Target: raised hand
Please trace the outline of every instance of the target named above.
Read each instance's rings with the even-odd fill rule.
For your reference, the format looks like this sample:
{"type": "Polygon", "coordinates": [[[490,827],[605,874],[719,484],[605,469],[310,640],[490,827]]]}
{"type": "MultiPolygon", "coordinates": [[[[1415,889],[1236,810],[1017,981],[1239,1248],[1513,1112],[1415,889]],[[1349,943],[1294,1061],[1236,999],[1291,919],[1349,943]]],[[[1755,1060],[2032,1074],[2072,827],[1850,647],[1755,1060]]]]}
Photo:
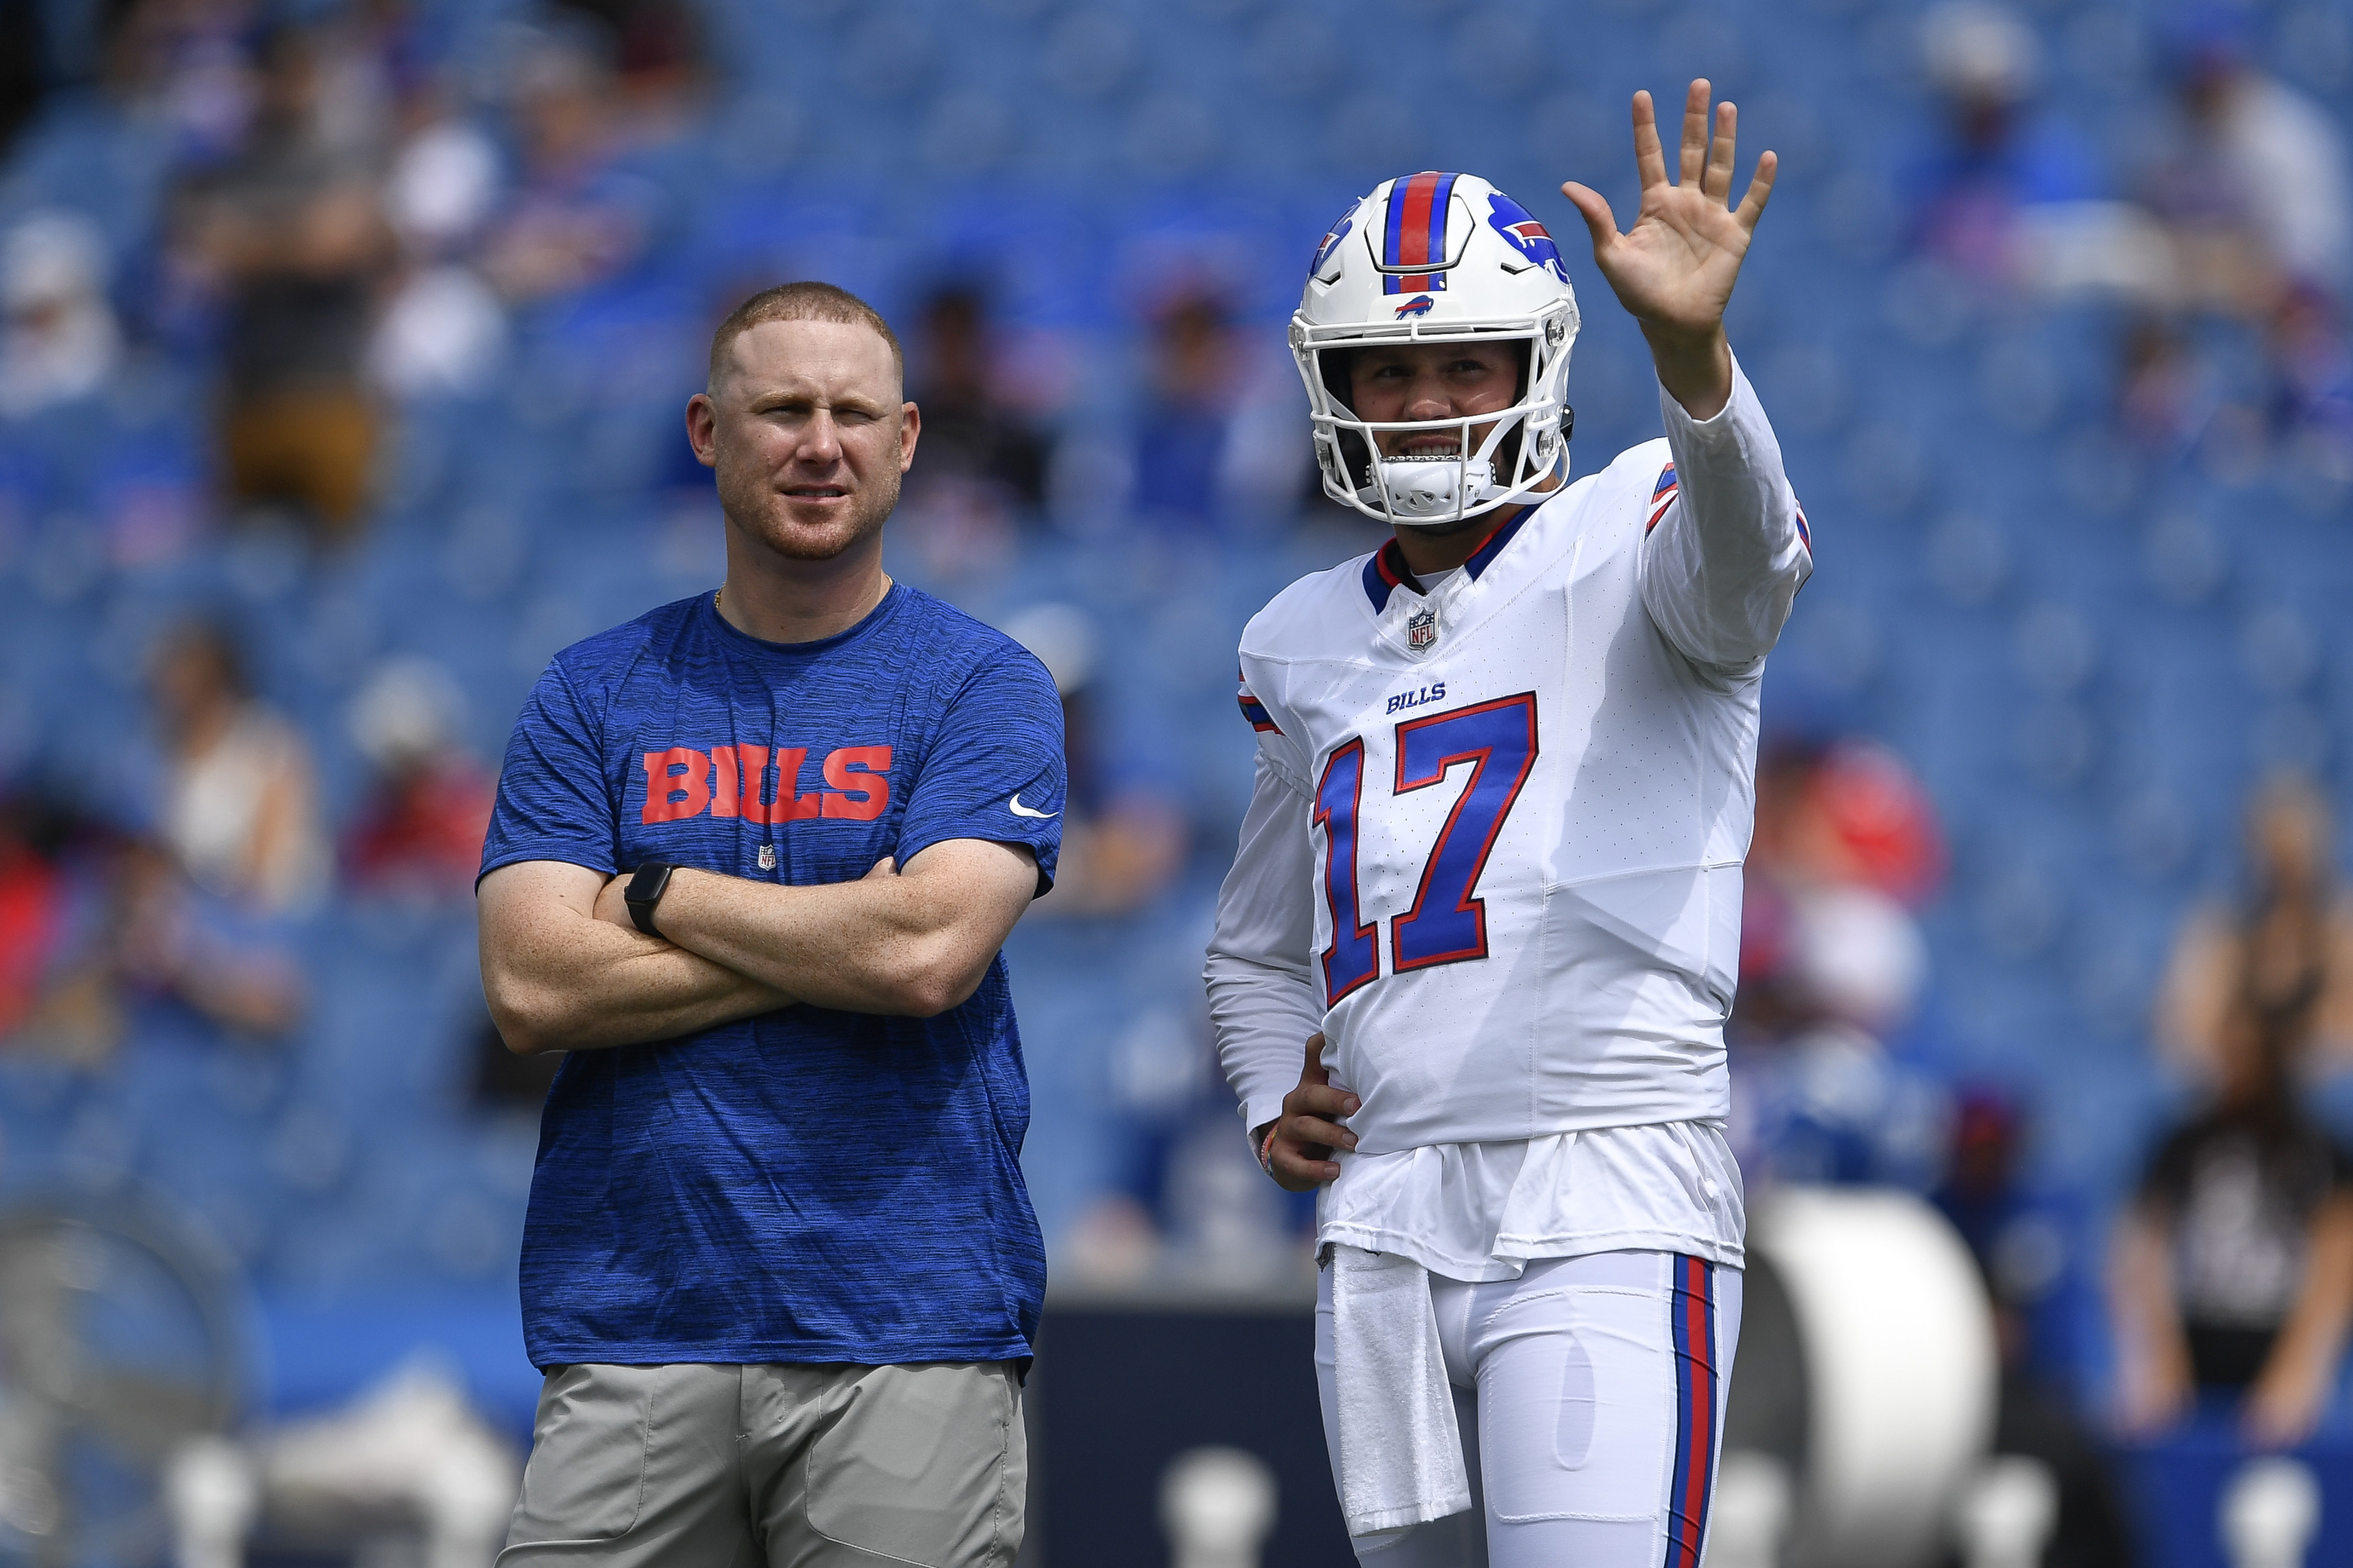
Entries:
{"type": "Polygon", "coordinates": [[[1711,145],[1708,81],[1692,81],[1685,101],[1678,182],[1670,183],[1651,96],[1638,91],[1631,101],[1634,144],[1641,185],[1640,211],[1630,232],[1619,232],[1610,206],[1596,190],[1571,181],[1561,187],[1591,232],[1596,263],[1621,303],[1637,319],[1650,343],[1662,384],[1694,418],[1708,418],[1729,399],[1731,364],[1723,334],[1723,314],[1778,170],[1777,154],[1765,152],[1737,207],[1727,207],[1735,169],[1736,109],[1729,101],[1715,107],[1711,145]]]}

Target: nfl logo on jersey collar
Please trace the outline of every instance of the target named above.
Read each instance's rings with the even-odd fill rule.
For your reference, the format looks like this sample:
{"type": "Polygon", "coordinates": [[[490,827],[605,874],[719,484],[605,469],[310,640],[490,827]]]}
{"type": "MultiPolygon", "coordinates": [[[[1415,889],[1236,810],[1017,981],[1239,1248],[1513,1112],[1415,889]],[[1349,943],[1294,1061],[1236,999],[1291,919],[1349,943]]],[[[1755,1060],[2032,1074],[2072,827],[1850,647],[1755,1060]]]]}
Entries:
{"type": "Polygon", "coordinates": [[[1390,639],[1401,639],[1407,652],[1416,655],[1430,653],[1441,638],[1441,617],[1461,607],[1455,601],[1472,593],[1483,575],[1540,508],[1541,504],[1522,509],[1490,535],[1465,562],[1462,569],[1438,585],[1426,588],[1411,572],[1394,537],[1366,559],[1360,575],[1363,589],[1376,620],[1390,639]]]}

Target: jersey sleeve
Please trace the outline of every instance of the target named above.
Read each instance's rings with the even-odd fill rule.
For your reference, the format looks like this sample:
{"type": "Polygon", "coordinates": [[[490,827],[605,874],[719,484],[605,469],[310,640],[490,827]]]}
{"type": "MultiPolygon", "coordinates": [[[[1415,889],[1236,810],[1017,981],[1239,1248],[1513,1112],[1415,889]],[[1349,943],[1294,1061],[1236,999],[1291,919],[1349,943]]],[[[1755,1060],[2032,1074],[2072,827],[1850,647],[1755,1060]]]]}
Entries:
{"type": "Polygon", "coordinates": [[[512,863],[543,860],[576,864],[609,876],[619,870],[617,807],[607,779],[602,754],[602,714],[590,708],[560,662],[551,662],[534,685],[512,730],[502,764],[478,878],[512,863]]]}
{"type": "Polygon", "coordinates": [[[1640,569],[1643,602],[1653,621],[1686,657],[1702,665],[1746,673],[1770,651],[1812,566],[1810,530],[1787,479],[1777,440],[1749,382],[1735,361],[1732,395],[1725,408],[1707,420],[1695,420],[1662,387],[1660,399],[1672,461],[1658,477],[1646,505],[1640,569]]]}
{"type": "Polygon", "coordinates": [[[898,839],[896,857],[902,867],[931,845],[954,838],[1027,846],[1036,857],[1039,896],[1050,887],[1059,854],[1067,784],[1061,705],[1056,689],[1042,665],[1024,650],[1009,645],[976,669],[949,705],[916,774],[898,839]]]}
{"type": "Polygon", "coordinates": [[[1324,1013],[1311,973],[1314,930],[1311,796],[1280,771],[1262,745],[1233,864],[1221,888],[1204,973],[1221,1067],[1237,1097],[1246,1129],[1261,1127],[1279,1115],[1282,1099],[1299,1081],[1305,1040],[1322,1027],[1324,1013]]]}
{"type": "Polygon", "coordinates": [[[1311,797],[1314,789],[1309,779],[1308,753],[1277,718],[1275,709],[1257,694],[1246,667],[1238,677],[1237,699],[1242,717],[1258,736],[1260,759],[1263,765],[1271,768],[1297,792],[1311,797]]]}

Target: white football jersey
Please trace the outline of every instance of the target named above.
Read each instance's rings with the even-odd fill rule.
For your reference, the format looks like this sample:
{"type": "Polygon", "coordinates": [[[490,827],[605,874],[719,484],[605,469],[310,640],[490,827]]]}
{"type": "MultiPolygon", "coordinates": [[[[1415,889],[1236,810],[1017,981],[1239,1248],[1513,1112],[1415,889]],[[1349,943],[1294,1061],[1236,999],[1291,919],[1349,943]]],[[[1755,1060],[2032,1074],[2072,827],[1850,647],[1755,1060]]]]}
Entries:
{"type": "Polygon", "coordinates": [[[1760,669],[1811,566],[1810,541],[1762,409],[1736,366],[1731,405],[1703,423],[1662,394],[1668,440],[1647,442],[1504,524],[1460,570],[1425,586],[1411,578],[1395,545],[1290,586],[1249,623],[1240,645],[1242,709],[1260,733],[1259,781],[1221,906],[1208,970],[1221,1058],[1251,1128],[1271,1119],[1299,1076],[1303,1036],[1321,1029],[1332,1077],[1360,1096],[1358,1158],[1420,1148],[1725,1118],[1730,1106],[1722,1033],[1736,980],[1742,865],[1750,841],[1760,669]]]}

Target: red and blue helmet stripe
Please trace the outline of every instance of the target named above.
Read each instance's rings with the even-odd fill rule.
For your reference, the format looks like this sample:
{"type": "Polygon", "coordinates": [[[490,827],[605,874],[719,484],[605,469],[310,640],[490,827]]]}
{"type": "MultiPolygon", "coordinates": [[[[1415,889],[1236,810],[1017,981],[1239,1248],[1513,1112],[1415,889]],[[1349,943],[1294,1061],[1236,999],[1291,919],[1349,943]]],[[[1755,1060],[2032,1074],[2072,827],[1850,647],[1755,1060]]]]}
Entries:
{"type": "Polygon", "coordinates": [[[1381,249],[1385,294],[1438,291],[1445,289],[1446,239],[1452,191],[1457,175],[1427,170],[1393,183],[1388,205],[1381,249]],[[1426,273],[1400,272],[1394,270],[1431,263],[1432,270],[1426,273]]]}

